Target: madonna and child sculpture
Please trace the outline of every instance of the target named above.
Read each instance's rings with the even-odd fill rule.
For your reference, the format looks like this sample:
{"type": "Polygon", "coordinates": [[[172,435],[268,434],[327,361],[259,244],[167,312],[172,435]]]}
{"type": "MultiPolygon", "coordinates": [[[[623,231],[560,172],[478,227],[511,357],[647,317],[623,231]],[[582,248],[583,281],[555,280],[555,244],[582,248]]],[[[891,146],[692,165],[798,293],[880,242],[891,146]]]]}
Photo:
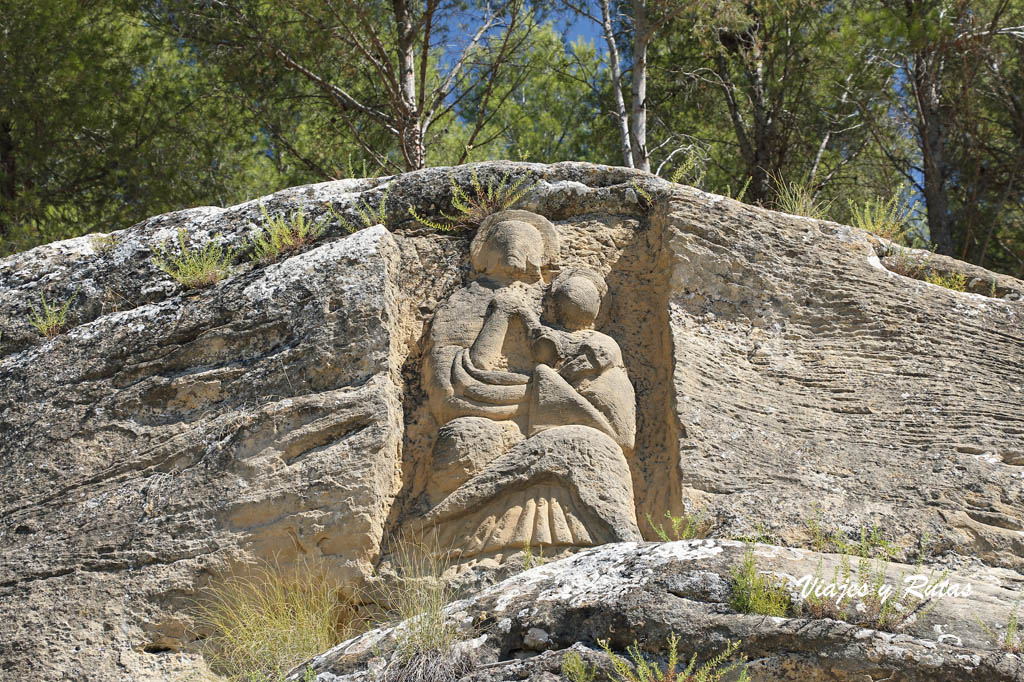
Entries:
{"type": "Polygon", "coordinates": [[[629,461],[635,444],[636,398],[615,340],[592,328],[608,291],[603,276],[587,268],[564,268],[549,285],[546,280],[559,251],[558,234],[546,218],[526,211],[508,210],[489,216],[480,226],[469,248],[475,278],[440,306],[433,323],[424,364],[424,375],[430,409],[439,425],[425,491],[431,510],[413,524],[416,532],[433,531],[439,544],[461,559],[525,547],[569,547],[641,539],[636,520],[629,461]]]}

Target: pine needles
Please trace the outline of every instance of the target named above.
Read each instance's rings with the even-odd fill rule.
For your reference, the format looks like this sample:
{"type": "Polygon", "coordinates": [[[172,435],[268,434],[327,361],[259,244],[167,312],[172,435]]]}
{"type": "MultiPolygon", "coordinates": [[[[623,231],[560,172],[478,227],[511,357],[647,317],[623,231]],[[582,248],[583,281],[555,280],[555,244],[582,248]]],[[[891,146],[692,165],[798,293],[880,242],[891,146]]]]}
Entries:
{"type": "Polygon", "coordinates": [[[436,221],[425,218],[416,213],[414,207],[409,207],[409,214],[421,224],[436,230],[446,232],[462,227],[477,225],[491,214],[510,208],[536,185],[536,181],[530,182],[529,175],[524,175],[510,183],[510,172],[506,172],[499,182],[489,181],[485,187],[481,182],[474,167],[471,172],[471,191],[466,191],[451,177],[453,213],[441,213],[442,220],[436,221]]]}
{"type": "Polygon", "coordinates": [[[229,276],[234,255],[234,249],[224,247],[216,241],[219,235],[215,235],[213,240],[198,248],[189,248],[187,242],[187,231],[182,227],[178,232],[178,254],[173,254],[168,250],[166,244],[156,248],[152,260],[155,266],[166,273],[187,290],[212,285],[229,276]]]}

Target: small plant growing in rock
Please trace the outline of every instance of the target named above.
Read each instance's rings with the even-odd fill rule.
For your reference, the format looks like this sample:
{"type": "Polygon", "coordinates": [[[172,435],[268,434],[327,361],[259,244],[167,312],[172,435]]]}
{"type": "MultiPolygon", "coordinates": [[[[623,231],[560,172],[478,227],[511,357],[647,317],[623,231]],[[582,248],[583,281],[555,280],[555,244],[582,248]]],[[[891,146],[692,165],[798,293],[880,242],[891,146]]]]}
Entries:
{"type": "Polygon", "coordinates": [[[190,249],[187,244],[187,231],[182,227],[178,233],[178,254],[172,254],[164,244],[156,248],[152,260],[155,266],[170,276],[184,288],[191,289],[210,286],[222,280],[230,274],[234,253],[233,249],[226,249],[216,241],[216,237],[200,248],[190,249]]]}
{"type": "Polygon", "coordinates": [[[531,189],[536,185],[536,181],[531,182],[529,176],[525,175],[509,183],[510,172],[506,172],[499,182],[490,181],[485,187],[478,178],[477,172],[474,168],[471,172],[472,191],[465,191],[452,176],[451,181],[453,195],[452,202],[453,214],[441,212],[442,221],[433,221],[418,215],[413,207],[409,207],[409,214],[423,225],[439,231],[451,231],[460,227],[477,225],[489,215],[509,208],[517,202],[531,189]]]}
{"type": "Polygon", "coordinates": [[[732,583],[732,593],[730,605],[736,612],[772,616],[786,616],[791,609],[791,601],[788,590],[772,575],[766,575],[757,570],[753,543],[748,541],[741,563],[733,568],[731,573],[732,583]]]}
{"type": "MultiPolygon", "coordinates": [[[[371,227],[378,224],[387,225],[387,202],[391,189],[392,185],[389,183],[383,194],[377,207],[373,208],[366,199],[363,199],[355,205],[354,209],[359,217],[364,227],[371,227]]],[[[356,228],[345,222],[348,227],[350,232],[354,232],[356,228]]]]}
{"type": "Polygon", "coordinates": [[[597,669],[597,665],[587,666],[578,652],[574,651],[569,651],[563,658],[561,669],[563,676],[571,682],[593,682],[596,676],[597,669]]]}
{"type": "Polygon", "coordinates": [[[275,682],[282,680],[293,667],[333,646],[354,633],[357,625],[352,605],[340,597],[338,587],[318,564],[301,563],[292,571],[284,571],[275,563],[265,563],[214,581],[206,596],[196,603],[194,608],[197,625],[207,632],[205,645],[215,670],[235,682],[275,682]]]}
{"type": "Polygon", "coordinates": [[[1021,625],[1018,613],[1021,602],[1020,597],[1015,603],[1008,620],[1005,634],[1001,636],[976,616],[975,619],[988,635],[998,642],[1000,649],[1008,653],[1016,654],[1020,654],[1024,653],[1024,634],[1021,633],[1021,625]]]}
{"type": "Polygon", "coordinates": [[[523,570],[528,570],[543,565],[546,561],[546,559],[543,555],[543,548],[540,548],[535,555],[528,541],[524,547],[522,552],[523,564],[523,570]]]}
{"type": "Polygon", "coordinates": [[[649,524],[663,543],[676,540],[689,540],[709,537],[714,528],[714,524],[702,509],[692,512],[684,511],[682,515],[678,516],[673,515],[670,511],[666,511],[664,516],[670,522],[667,530],[662,523],[655,524],[648,513],[647,518],[649,524]]]}
{"type": "Polygon", "coordinates": [[[771,174],[771,179],[776,188],[775,205],[777,209],[783,212],[815,219],[826,219],[830,203],[817,200],[814,191],[807,180],[797,181],[787,181],[780,175],[771,174]]]}
{"type": "Polygon", "coordinates": [[[696,187],[702,187],[706,172],[707,160],[697,145],[692,145],[687,149],[686,156],[683,161],[673,172],[670,177],[670,181],[674,183],[679,183],[685,180],[687,184],[696,187]]]}
{"type": "MultiPolygon", "coordinates": [[[[849,620],[855,624],[879,630],[896,633],[900,631],[916,617],[925,615],[935,608],[936,602],[929,597],[918,597],[908,593],[901,599],[883,597],[882,589],[886,581],[886,569],[888,562],[875,558],[873,567],[869,567],[866,558],[859,561],[859,579],[869,585],[868,595],[859,601],[849,620]]],[[[920,592],[927,594],[946,577],[947,572],[931,578],[920,592]]],[[[904,577],[902,573],[896,584],[903,584],[904,577]]]]}
{"type": "Polygon", "coordinates": [[[931,259],[930,255],[923,257],[918,255],[911,248],[898,245],[893,245],[888,249],[886,254],[888,259],[886,266],[889,270],[898,274],[916,279],[922,279],[922,275],[931,259]]]}
{"type": "Polygon", "coordinates": [[[1021,635],[1019,618],[1017,614],[1020,603],[1020,599],[1018,599],[1010,616],[1008,621],[1006,634],[1002,642],[1002,648],[1008,652],[1018,654],[1024,652],[1024,636],[1021,635]]]}
{"type": "Polygon", "coordinates": [[[932,270],[924,280],[930,283],[958,292],[966,292],[966,276],[960,272],[954,272],[947,275],[942,275],[932,270]]]}
{"type": "Polygon", "coordinates": [[[108,255],[116,248],[120,241],[120,236],[114,233],[103,235],[94,235],[91,239],[91,245],[94,251],[99,255],[108,255]]]}
{"type": "Polygon", "coordinates": [[[69,297],[64,303],[59,305],[55,302],[48,302],[43,294],[40,294],[41,308],[36,308],[33,304],[28,319],[31,325],[45,338],[51,339],[62,333],[66,329],[68,311],[75,296],[69,297]]]}
{"type": "Polygon", "coordinates": [[[653,203],[653,198],[651,194],[639,184],[638,180],[633,180],[631,184],[634,190],[640,199],[642,204],[649,208],[653,203]]]}
{"type": "Polygon", "coordinates": [[[853,226],[898,244],[906,243],[907,223],[911,209],[902,209],[899,205],[899,194],[897,190],[889,200],[884,202],[880,199],[870,200],[859,206],[852,201],[848,200],[853,226]]]}
{"type": "Polygon", "coordinates": [[[735,196],[732,196],[731,185],[727,185],[726,188],[725,195],[739,202],[743,202],[746,193],[752,180],[752,176],[748,175],[746,179],[735,196]]]}
{"type": "Polygon", "coordinates": [[[693,654],[684,670],[678,670],[678,643],[680,638],[672,632],[669,637],[666,669],[663,671],[657,663],[648,661],[641,652],[637,642],[626,648],[632,663],[614,654],[611,650],[607,640],[599,642],[602,647],[611,660],[613,671],[612,678],[613,682],[721,682],[729,674],[739,670],[734,682],[748,682],[749,678],[746,669],[746,659],[741,655],[738,660],[730,662],[742,642],[727,642],[726,648],[697,669],[696,664],[697,655],[693,654]]]}
{"type": "Polygon", "coordinates": [[[273,263],[289,253],[296,251],[314,242],[322,236],[326,228],[325,220],[317,223],[305,217],[304,212],[300,209],[287,216],[270,216],[265,207],[261,205],[260,209],[263,220],[263,228],[253,237],[251,256],[254,261],[264,264],[273,263]]]}

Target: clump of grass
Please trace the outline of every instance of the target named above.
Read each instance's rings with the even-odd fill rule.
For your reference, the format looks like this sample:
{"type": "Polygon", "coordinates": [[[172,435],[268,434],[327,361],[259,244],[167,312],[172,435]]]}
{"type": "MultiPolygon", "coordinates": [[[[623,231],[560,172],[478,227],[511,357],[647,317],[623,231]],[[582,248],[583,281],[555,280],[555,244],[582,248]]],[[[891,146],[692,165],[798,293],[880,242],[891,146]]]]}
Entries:
{"type": "Polygon", "coordinates": [[[455,590],[444,577],[449,565],[444,552],[423,543],[403,538],[396,542],[392,551],[393,581],[380,585],[377,601],[392,622],[398,623],[395,632],[395,647],[383,672],[384,682],[415,682],[425,680],[433,682],[452,682],[470,670],[470,661],[455,652],[454,646],[461,638],[455,623],[445,618],[444,607],[456,598],[455,590]]]}
{"type": "Polygon", "coordinates": [[[93,250],[99,255],[108,255],[116,248],[120,241],[119,235],[114,233],[103,235],[93,235],[90,241],[93,250]]]}
{"type": "Polygon", "coordinates": [[[51,339],[65,331],[67,324],[67,317],[70,306],[77,294],[70,297],[61,304],[47,301],[44,295],[40,294],[41,308],[37,308],[32,304],[28,319],[31,325],[45,338],[51,339]]]}
{"type": "Polygon", "coordinates": [[[196,624],[208,633],[205,643],[213,669],[234,682],[277,682],[296,666],[354,634],[358,624],[352,603],[341,597],[338,587],[318,564],[300,562],[293,571],[284,571],[275,563],[264,563],[216,580],[203,598],[195,604],[196,624]]]}
{"type": "Polygon", "coordinates": [[[998,644],[1000,649],[1008,653],[1016,654],[1020,654],[1024,653],[1024,635],[1021,634],[1021,625],[1018,612],[1021,600],[1019,597],[1014,605],[1007,622],[1005,634],[1001,635],[996,631],[988,626],[979,618],[975,615],[975,619],[988,635],[992,637],[998,644]]]}
{"type": "Polygon", "coordinates": [[[187,242],[187,231],[182,227],[178,233],[178,253],[174,254],[169,251],[165,243],[156,248],[152,260],[155,266],[170,276],[179,284],[187,289],[192,289],[210,286],[229,276],[234,255],[234,249],[225,248],[216,241],[217,235],[212,240],[201,247],[189,249],[187,242]]]}
{"type": "Polygon", "coordinates": [[[574,651],[569,651],[563,658],[561,669],[563,676],[571,682],[593,682],[596,676],[597,668],[596,663],[589,667],[585,664],[578,652],[574,651]]]}
{"type": "Polygon", "coordinates": [[[734,671],[740,671],[734,682],[748,682],[745,657],[741,656],[735,661],[729,661],[735,654],[741,643],[728,641],[725,649],[713,657],[700,667],[696,667],[696,652],[690,659],[685,669],[678,670],[678,647],[679,637],[673,633],[669,635],[666,669],[662,670],[658,664],[647,660],[640,650],[637,642],[626,649],[632,663],[614,654],[611,650],[607,640],[598,642],[611,660],[613,670],[612,677],[613,682],[718,682],[734,671]]]}
{"type": "Polygon", "coordinates": [[[265,206],[261,205],[260,209],[263,220],[263,226],[252,238],[251,260],[264,264],[273,263],[289,253],[296,251],[314,242],[324,234],[326,227],[326,221],[315,223],[306,217],[301,209],[288,215],[270,216],[265,206]]]}
{"type": "Polygon", "coordinates": [[[1021,599],[1018,599],[1015,603],[1008,620],[1005,634],[1001,639],[989,630],[989,631],[1000,643],[1000,648],[1008,653],[1019,654],[1024,653],[1024,635],[1021,634],[1020,621],[1018,614],[1021,599]]]}
{"type": "Polygon", "coordinates": [[[907,240],[907,224],[911,210],[901,208],[899,204],[899,193],[897,190],[889,200],[883,202],[880,198],[867,201],[859,207],[853,200],[848,200],[853,226],[898,244],[905,244],[907,240]]]}
{"type": "Polygon", "coordinates": [[[815,219],[825,219],[831,202],[822,202],[817,199],[813,188],[806,179],[799,181],[787,181],[779,174],[770,174],[772,182],[775,187],[775,206],[778,210],[788,213],[815,219]]]}
{"type": "Polygon", "coordinates": [[[788,589],[773,575],[762,574],[757,568],[753,542],[748,542],[740,564],[733,567],[731,573],[732,591],[730,605],[733,610],[742,613],[772,616],[785,616],[791,609],[791,601],[788,589]]]}
{"type": "Polygon", "coordinates": [[[835,552],[845,555],[868,559],[878,557],[893,558],[898,552],[898,548],[885,538],[881,527],[875,522],[870,526],[862,525],[855,534],[855,539],[851,541],[837,530],[827,531],[824,526],[820,509],[818,509],[815,516],[807,520],[806,524],[811,537],[811,545],[814,550],[820,552],[835,552]]]}
{"type": "Polygon", "coordinates": [[[471,172],[471,191],[464,190],[452,176],[451,181],[453,195],[452,202],[453,213],[441,213],[442,220],[435,221],[419,216],[413,207],[409,207],[409,214],[423,225],[439,231],[452,231],[456,228],[477,225],[489,215],[510,208],[536,185],[536,181],[531,181],[527,174],[509,183],[510,172],[506,172],[499,182],[489,181],[486,187],[481,183],[475,168],[471,172]]]}
{"type": "Polygon", "coordinates": [[[929,273],[925,279],[926,282],[940,286],[958,292],[965,292],[967,283],[966,276],[960,272],[953,272],[948,275],[943,275],[934,271],[929,273]]]}
{"type": "Polygon", "coordinates": [[[702,509],[691,512],[684,511],[680,516],[673,515],[670,511],[666,511],[664,516],[670,522],[667,530],[662,523],[655,524],[648,513],[647,521],[662,542],[667,542],[677,540],[689,540],[709,537],[714,527],[714,523],[702,509]]]}
{"type": "Polygon", "coordinates": [[[1002,648],[1008,652],[1018,654],[1024,652],[1024,637],[1020,632],[1020,621],[1017,613],[1020,603],[1020,599],[1018,599],[1010,616],[1008,621],[1006,633],[1002,641],[1002,648]]]}

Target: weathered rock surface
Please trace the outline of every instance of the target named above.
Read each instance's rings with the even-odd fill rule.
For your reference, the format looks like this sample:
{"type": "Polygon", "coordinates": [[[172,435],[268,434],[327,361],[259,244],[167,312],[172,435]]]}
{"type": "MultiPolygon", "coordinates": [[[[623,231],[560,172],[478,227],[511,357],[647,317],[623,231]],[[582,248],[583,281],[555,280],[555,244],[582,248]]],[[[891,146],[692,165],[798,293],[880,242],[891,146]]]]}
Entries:
{"type": "MultiPolygon", "coordinates": [[[[350,588],[370,572],[388,535],[429,514],[437,496],[459,483],[434,477],[433,454],[441,425],[431,411],[422,372],[435,312],[473,280],[468,235],[431,233],[407,217],[409,205],[426,215],[448,207],[451,174],[468,187],[469,169],[430,169],[393,178],[342,181],[286,190],[262,200],[271,212],[301,209],[319,220],[331,206],[354,222],[357,201],[376,205],[388,188],[389,224],[350,234],[335,222],[311,249],[272,266],[241,265],[232,277],[208,289],[184,293],[150,262],[154,248],[184,228],[194,244],[212,237],[242,249],[259,218],[258,201],[226,209],[205,207],[159,216],[122,232],[115,248],[99,254],[88,237],[47,245],[0,261],[0,664],[4,676],[103,680],[170,679],[205,674],[186,608],[213,574],[254,558],[320,558],[350,588]],[[48,301],[72,299],[69,332],[46,342],[25,319],[42,294],[48,301]]],[[[876,253],[877,240],[853,228],[766,211],[623,169],[571,163],[551,165],[492,163],[477,168],[483,180],[527,172],[539,182],[518,206],[549,219],[558,235],[557,268],[590,268],[608,286],[595,328],[614,342],[636,397],[635,440],[627,455],[636,520],[644,537],[653,538],[647,519],[697,503],[717,521],[717,536],[763,532],[781,544],[807,545],[807,519],[848,532],[875,522],[905,560],[917,557],[923,535],[931,539],[927,559],[1020,591],[1024,567],[1024,282],[994,275],[996,297],[954,292],[888,271],[876,253]]],[[[974,291],[993,293],[988,273],[966,268],[974,291]]],[[[813,649],[815,625],[786,636],[813,649]]],[[[706,617],[700,637],[712,643],[717,621],[706,617]]]]}
{"type": "MultiPolygon", "coordinates": [[[[597,642],[604,640],[624,657],[626,647],[638,641],[646,658],[664,663],[670,634],[679,635],[681,659],[697,653],[701,663],[724,649],[728,641],[742,640],[741,650],[751,662],[748,670],[754,682],[840,682],[868,680],[899,680],[903,682],[1024,681],[1024,658],[1001,651],[974,615],[1005,624],[1014,605],[1015,593],[982,580],[954,579],[958,589],[972,588],[970,598],[937,597],[897,635],[832,619],[787,618],[737,614],[728,609],[730,569],[742,560],[744,544],[733,541],[698,540],[654,544],[618,543],[590,549],[512,577],[446,608],[446,616],[458,629],[463,640],[453,647],[474,660],[474,669],[463,681],[555,680],[566,652],[571,649],[607,673],[611,663],[597,642]]],[[[352,682],[371,679],[389,664],[389,655],[406,625],[375,630],[343,643],[301,666],[289,679],[299,679],[307,666],[316,670],[318,682],[352,682]]],[[[821,555],[811,551],[756,545],[757,567],[790,584],[805,575],[823,574],[828,579],[841,560],[835,555],[821,555]]],[[[914,600],[903,591],[916,584],[907,579],[922,573],[917,567],[889,564],[885,581],[907,605],[914,600]]]]}

